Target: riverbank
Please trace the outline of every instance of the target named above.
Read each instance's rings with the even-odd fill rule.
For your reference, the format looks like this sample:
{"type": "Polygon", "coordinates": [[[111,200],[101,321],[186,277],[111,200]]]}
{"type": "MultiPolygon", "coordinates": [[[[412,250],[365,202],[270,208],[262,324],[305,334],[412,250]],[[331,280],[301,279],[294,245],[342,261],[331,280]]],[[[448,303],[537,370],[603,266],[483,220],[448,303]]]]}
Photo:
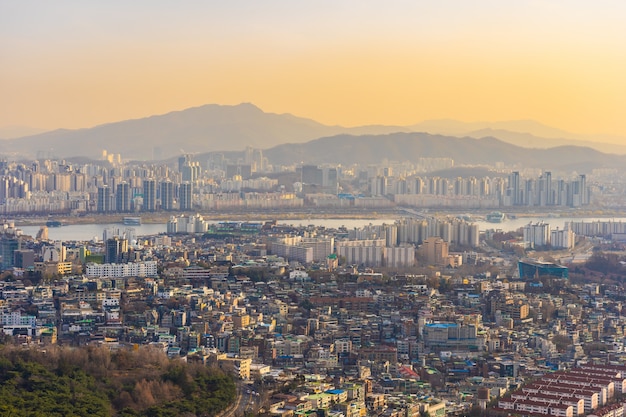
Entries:
{"type": "MultiPolygon", "coordinates": [[[[310,218],[327,219],[380,219],[399,216],[401,212],[394,210],[373,211],[367,210],[309,210],[298,211],[272,211],[250,212],[223,212],[199,213],[205,220],[218,221],[270,221],[278,219],[293,220],[305,220],[310,218]]],[[[15,222],[16,226],[26,226],[41,225],[52,219],[59,221],[64,225],[99,224],[123,224],[123,217],[141,217],[142,224],[164,224],[173,216],[196,213],[164,212],[154,213],[112,214],[94,214],[77,216],[73,215],[27,216],[18,216],[7,219],[15,222]]]]}
{"type": "MultiPolygon", "coordinates": [[[[284,211],[280,210],[245,212],[241,211],[217,212],[199,212],[205,220],[216,221],[271,221],[276,219],[305,221],[312,218],[321,219],[369,219],[373,220],[406,217],[411,217],[410,213],[400,208],[374,210],[360,209],[307,208],[307,209],[284,211]]],[[[76,215],[63,214],[44,216],[21,216],[5,217],[5,220],[14,221],[17,227],[26,226],[45,225],[48,220],[58,220],[64,225],[99,224],[123,224],[123,217],[141,217],[142,224],[165,224],[173,216],[195,214],[195,212],[159,212],[153,213],[102,214],[76,215]]],[[[619,210],[575,209],[544,211],[530,211],[508,210],[500,210],[510,218],[540,219],[544,220],[566,218],[607,218],[626,217],[626,211],[619,210]]],[[[466,215],[479,221],[491,210],[473,211],[430,209],[416,209],[413,211],[422,213],[427,216],[461,216],[466,215]]]]}

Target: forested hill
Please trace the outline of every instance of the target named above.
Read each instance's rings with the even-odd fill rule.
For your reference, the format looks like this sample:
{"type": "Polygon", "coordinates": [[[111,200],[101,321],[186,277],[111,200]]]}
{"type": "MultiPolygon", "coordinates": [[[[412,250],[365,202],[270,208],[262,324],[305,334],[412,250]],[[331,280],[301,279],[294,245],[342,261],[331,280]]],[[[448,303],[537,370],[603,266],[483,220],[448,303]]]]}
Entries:
{"type": "Polygon", "coordinates": [[[176,417],[183,415],[192,416],[212,416],[227,408],[237,396],[234,381],[217,369],[171,360],[161,351],[146,347],[141,347],[135,351],[124,349],[113,352],[104,347],[65,348],[54,346],[47,347],[45,351],[11,346],[2,346],[0,353],[0,416],[124,416],[145,416],[176,417]]]}

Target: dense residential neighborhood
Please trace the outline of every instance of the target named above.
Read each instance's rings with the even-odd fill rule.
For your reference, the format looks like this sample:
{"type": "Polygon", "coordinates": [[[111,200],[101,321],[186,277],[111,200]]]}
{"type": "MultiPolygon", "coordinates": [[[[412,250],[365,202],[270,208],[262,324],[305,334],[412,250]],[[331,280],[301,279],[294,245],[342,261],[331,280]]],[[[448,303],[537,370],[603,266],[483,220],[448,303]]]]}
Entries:
{"type": "Polygon", "coordinates": [[[187,1],[0,1],[0,417],[626,417],[626,29],[626,2],[540,1],[187,1]]]}
{"type": "MultiPolygon", "coordinates": [[[[180,215],[169,222],[193,222],[199,230],[136,237],[128,227],[119,236],[106,231],[102,239],[88,242],[55,242],[47,240],[45,225],[36,238],[24,235],[12,222],[4,223],[1,243],[5,271],[0,286],[4,342],[42,350],[47,346],[100,346],[111,350],[147,348],[162,352],[173,360],[220,368],[239,381],[246,405],[235,412],[275,415],[386,416],[460,415],[488,413],[496,415],[617,416],[623,406],[619,401],[626,387],[624,339],[623,290],[608,280],[586,282],[563,266],[540,259],[519,258],[513,247],[495,250],[498,232],[488,231],[479,240],[477,226],[455,217],[403,218],[392,224],[370,225],[351,230],[311,226],[289,226],[271,222],[227,222],[203,225],[202,215],[180,215]]],[[[595,238],[579,238],[578,247],[601,242],[595,238]]]]}
{"type": "Polygon", "coordinates": [[[626,224],[621,219],[576,217],[577,210],[614,212],[623,201],[621,179],[610,170],[592,170],[591,175],[495,167],[488,176],[430,174],[430,169],[454,169],[451,158],[420,158],[417,163],[385,161],[379,165],[271,165],[261,150],[248,147],[241,157],[209,154],[204,165],[188,153],[169,163],[124,162],[120,156],[103,152],[103,160],[80,163],[46,159],[31,162],[1,162],[0,211],[6,216],[0,231],[0,309],[3,339],[9,355],[46,355],[57,349],[76,349],[94,357],[95,376],[107,372],[137,379],[108,400],[119,415],[162,415],[176,415],[188,408],[201,408],[185,381],[228,375],[238,387],[213,397],[208,415],[361,416],[526,415],[622,417],[621,395],[626,392],[623,278],[626,274],[624,251],[626,224]],[[128,369],[127,353],[162,356],[146,368],[128,369]],[[78,231],[82,227],[100,231],[89,239],[51,238],[64,229],[78,231]],[[358,226],[339,226],[323,220],[337,213],[362,219],[358,226]],[[298,217],[299,225],[274,220],[282,215],[298,217]],[[189,403],[174,402],[178,388],[187,394],[189,403]],[[144,220],[152,225],[152,233],[142,233],[144,220]],[[183,372],[170,369],[176,363],[188,366],[183,372]],[[317,213],[317,222],[306,224],[317,213]]]}

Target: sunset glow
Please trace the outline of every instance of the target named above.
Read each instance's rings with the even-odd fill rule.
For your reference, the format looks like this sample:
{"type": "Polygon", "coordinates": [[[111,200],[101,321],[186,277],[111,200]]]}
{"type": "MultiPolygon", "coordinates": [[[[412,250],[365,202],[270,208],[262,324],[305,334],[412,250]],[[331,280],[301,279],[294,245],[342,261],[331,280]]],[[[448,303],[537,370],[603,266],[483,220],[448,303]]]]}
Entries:
{"type": "Polygon", "coordinates": [[[20,125],[50,129],[87,127],[109,122],[153,115],[209,103],[228,104],[251,102],[268,112],[289,113],[326,123],[349,126],[371,124],[409,125],[423,120],[446,118],[468,121],[531,119],[577,133],[626,135],[626,52],[626,4],[620,2],[544,1],[510,2],[495,1],[383,2],[344,1],[300,2],[279,1],[257,2],[185,2],[181,4],[161,1],[116,2],[42,1],[0,1],[0,126],[20,125]]]}

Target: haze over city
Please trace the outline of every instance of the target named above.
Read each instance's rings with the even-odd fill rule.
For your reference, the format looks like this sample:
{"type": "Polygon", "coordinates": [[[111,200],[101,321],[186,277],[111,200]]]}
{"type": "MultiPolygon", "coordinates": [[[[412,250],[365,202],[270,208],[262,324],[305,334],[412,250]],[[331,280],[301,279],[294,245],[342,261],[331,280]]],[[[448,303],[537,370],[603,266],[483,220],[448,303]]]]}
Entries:
{"type": "MultiPolygon", "coordinates": [[[[181,5],[162,1],[110,2],[61,1],[57,2],[0,2],[0,127],[24,127],[48,130],[59,128],[82,128],[128,119],[139,118],[211,103],[232,105],[248,101],[268,112],[289,113],[330,125],[356,126],[373,124],[406,125],[430,119],[456,119],[468,122],[530,119],[576,133],[626,136],[626,120],[622,113],[626,98],[626,56],[625,6],[622,2],[544,1],[507,2],[495,1],[384,2],[328,1],[307,3],[283,1],[249,2],[188,2],[181,5]]],[[[620,142],[619,138],[602,137],[602,141],[620,142]]]]}
{"type": "Polygon", "coordinates": [[[397,0],[293,1],[69,1],[0,0],[0,415],[124,417],[622,417],[626,416],[626,37],[626,3],[614,1],[397,0]]]}

